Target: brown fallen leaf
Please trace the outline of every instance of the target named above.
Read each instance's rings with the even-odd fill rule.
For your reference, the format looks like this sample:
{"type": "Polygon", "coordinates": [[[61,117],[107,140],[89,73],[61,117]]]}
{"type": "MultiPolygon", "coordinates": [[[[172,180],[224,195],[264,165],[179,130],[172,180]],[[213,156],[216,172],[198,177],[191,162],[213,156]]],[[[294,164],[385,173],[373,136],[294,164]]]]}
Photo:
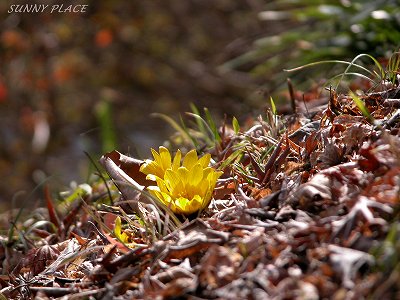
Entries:
{"type": "Polygon", "coordinates": [[[143,189],[150,183],[145,178],[146,175],[140,172],[139,170],[141,162],[135,159],[124,156],[116,151],[114,151],[100,158],[100,162],[106,170],[108,174],[120,191],[124,199],[129,201],[129,203],[134,211],[140,214],[140,210],[137,202],[150,203],[150,200],[142,194],[143,189]]]}
{"type": "Polygon", "coordinates": [[[43,247],[31,249],[28,253],[22,260],[20,266],[15,269],[14,272],[23,272],[21,268],[30,273],[31,276],[35,276],[45,270],[47,266],[48,266],[56,260],[60,253],[56,248],[56,247],[48,245],[44,245],[43,247]]]}
{"type": "Polygon", "coordinates": [[[103,166],[107,165],[106,160],[109,159],[114,162],[116,166],[120,169],[126,174],[133,179],[139,184],[144,186],[148,186],[154,184],[153,182],[146,179],[146,175],[140,171],[140,167],[144,162],[140,160],[127,156],[115,150],[105,154],[101,157],[100,162],[103,166]]]}

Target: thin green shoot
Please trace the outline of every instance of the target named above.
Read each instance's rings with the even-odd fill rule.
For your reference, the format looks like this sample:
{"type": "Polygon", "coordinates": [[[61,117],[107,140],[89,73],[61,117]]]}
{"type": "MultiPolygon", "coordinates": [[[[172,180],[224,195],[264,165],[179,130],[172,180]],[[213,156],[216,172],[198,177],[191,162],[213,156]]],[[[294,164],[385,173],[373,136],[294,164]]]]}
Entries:
{"type": "Polygon", "coordinates": [[[244,144],[242,147],[236,150],[227,157],[218,168],[218,170],[224,170],[227,166],[234,165],[243,155],[243,148],[245,148],[244,144]]]}
{"type": "Polygon", "coordinates": [[[330,78],[329,82],[331,82],[340,77],[339,83],[338,81],[335,91],[337,89],[341,82],[344,76],[354,76],[359,77],[363,79],[367,80],[374,84],[376,83],[375,80],[374,80],[367,76],[361,73],[355,72],[350,72],[344,73],[345,72],[338,74],[330,78]]]}
{"type": "Polygon", "coordinates": [[[323,64],[331,64],[329,63],[336,64],[343,64],[356,67],[359,68],[373,76],[375,75],[374,72],[373,72],[366,68],[360,65],[345,61],[339,60],[323,60],[325,61],[320,61],[307,64],[295,68],[289,69],[284,69],[285,72],[292,72],[299,71],[306,68],[315,66],[323,64]]]}
{"type": "Polygon", "coordinates": [[[400,256],[398,254],[399,252],[395,249],[400,247],[400,243],[399,242],[398,237],[400,233],[399,230],[399,226],[398,222],[391,223],[391,225],[389,230],[383,243],[372,248],[370,252],[375,258],[379,263],[374,267],[379,270],[379,269],[386,268],[389,263],[392,267],[393,266],[399,263],[400,256]]]}
{"type": "MultiPolygon", "coordinates": [[[[195,118],[196,123],[199,130],[204,133],[205,131],[205,127],[203,122],[197,118],[195,118]]],[[[196,106],[192,103],[190,103],[190,106],[193,114],[199,116],[201,116],[200,112],[196,106]]]]}
{"type": "Polygon", "coordinates": [[[272,97],[273,96],[270,96],[270,100],[272,112],[276,117],[277,114],[277,109],[274,101],[272,97]]]}
{"type": "Polygon", "coordinates": [[[197,149],[199,148],[199,143],[195,137],[191,134],[184,121],[181,114],[179,115],[182,128],[184,131],[186,135],[191,141],[194,147],[197,149]]]}
{"type": "Polygon", "coordinates": [[[233,165],[236,172],[240,175],[250,184],[254,184],[255,181],[256,183],[259,179],[253,176],[249,175],[249,172],[243,168],[243,166],[237,163],[236,163],[233,165]]]}
{"type": "Polygon", "coordinates": [[[261,162],[262,161],[267,158],[268,155],[271,154],[276,147],[277,146],[273,145],[271,146],[266,150],[268,151],[264,151],[260,157],[261,162]]]}
{"type": "Polygon", "coordinates": [[[367,118],[370,123],[374,123],[374,119],[371,115],[367,108],[366,107],[364,103],[354,92],[350,91],[350,95],[353,100],[357,106],[364,116],[365,117],[367,118]]]}
{"type": "Polygon", "coordinates": [[[219,144],[222,140],[218,132],[218,129],[208,109],[209,108],[204,108],[205,115],[207,122],[212,130],[214,136],[215,142],[216,140],[219,144]]]}
{"type": "Polygon", "coordinates": [[[186,131],[174,120],[170,117],[164,114],[156,113],[152,113],[154,114],[150,114],[154,117],[157,117],[162,119],[168,123],[173,128],[178,132],[179,132],[186,143],[190,144],[194,147],[196,147],[196,146],[190,135],[189,135],[187,131],[186,131]]]}
{"type": "Polygon", "coordinates": [[[388,79],[394,84],[396,81],[398,73],[399,75],[400,59],[400,52],[396,52],[391,55],[391,56],[388,63],[387,70],[389,78],[388,79]]]}
{"type": "Polygon", "coordinates": [[[192,117],[196,120],[196,123],[199,124],[199,123],[202,125],[201,128],[198,124],[199,129],[199,130],[202,134],[204,138],[206,143],[210,145],[214,145],[214,141],[213,140],[214,134],[213,130],[209,125],[200,115],[193,113],[187,112],[186,114],[192,117]],[[211,136],[211,140],[210,138],[209,136],[211,136]]]}
{"type": "MultiPolygon", "coordinates": [[[[357,64],[355,64],[355,60],[356,61],[364,56],[370,58],[375,64],[379,71],[379,74],[374,71],[373,74],[375,74],[380,80],[380,81],[384,79],[385,75],[384,71],[380,63],[372,56],[368,54],[359,54],[354,58],[345,70],[342,75],[341,78],[337,84],[335,89],[337,92],[337,90],[343,79],[346,73],[348,73],[348,72],[352,66],[361,67],[357,64]]],[[[368,71],[369,74],[371,74],[371,71],[368,71]]]]}
{"type": "Polygon", "coordinates": [[[238,121],[236,117],[233,117],[232,120],[232,126],[234,131],[236,135],[238,134],[240,130],[240,126],[238,121]]]}

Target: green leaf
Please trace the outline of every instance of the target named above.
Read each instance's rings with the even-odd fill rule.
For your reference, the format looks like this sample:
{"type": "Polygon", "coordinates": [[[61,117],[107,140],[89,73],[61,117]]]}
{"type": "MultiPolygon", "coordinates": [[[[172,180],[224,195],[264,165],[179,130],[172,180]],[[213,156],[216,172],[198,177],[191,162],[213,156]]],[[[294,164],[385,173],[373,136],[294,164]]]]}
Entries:
{"type": "Polygon", "coordinates": [[[214,137],[214,138],[217,142],[221,142],[221,138],[218,132],[217,126],[216,125],[208,109],[206,108],[204,108],[205,115],[207,122],[212,130],[214,137]]]}
{"type": "MultiPolygon", "coordinates": [[[[92,193],[92,188],[89,184],[83,183],[85,184],[80,184],[73,192],[73,193],[63,200],[66,201],[64,202],[70,203],[74,202],[76,199],[81,198],[87,195],[91,195],[92,193]]],[[[63,196],[64,192],[63,193],[62,191],[61,196],[63,196]]]]}
{"type": "Polygon", "coordinates": [[[232,122],[232,126],[234,130],[235,134],[238,134],[240,130],[240,126],[238,121],[235,116],[234,118],[233,116],[232,122]]]}
{"type": "Polygon", "coordinates": [[[193,134],[191,134],[184,121],[182,117],[182,115],[180,115],[180,121],[182,125],[182,128],[186,135],[187,136],[189,137],[192,143],[197,150],[199,144],[197,140],[196,139],[193,134]]]}
{"type": "Polygon", "coordinates": [[[277,111],[275,103],[271,95],[270,100],[271,104],[272,112],[274,115],[277,115],[277,111]]]}
{"type": "Polygon", "coordinates": [[[231,154],[223,161],[221,165],[218,169],[220,170],[224,170],[228,165],[233,165],[238,159],[239,158],[243,155],[243,148],[241,148],[236,150],[231,154]]]}
{"type": "Polygon", "coordinates": [[[387,68],[389,80],[393,83],[395,83],[397,77],[397,73],[399,69],[400,63],[400,52],[397,52],[393,53],[389,60],[387,68]]]}
{"type": "Polygon", "coordinates": [[[364,116],[365,117],[372,123],[374,122],[374,118],[372,117],[370,113],[366,107],[364,103],[356,94],[351,91],[350,90],[350,95],[353,100],[357,106],[364,116]]]}
{"type": "MultiPolygon", "coordinates": [[[[204,133],[205,131],[204,125],[202,121],[196,118],[195,120],[198,127],[200,131],[204,133]]],[[[197,107],[192,103],[190,103],[191,111],[192,109],[193,114],[198,116],[201,117],[200,113],[197,107]]]]}
{"type": "Polygon", "coordinates": [[[212,129],[204,119],[198,114],[187,112],[186,114],[193,117],[196,121],[197,124],[202,124],[202,126],[197,125],[200,132],[205,140],[207,144],[212,145],[214,144],[214,140],[213,142],[214,137],[214,133],[212,129]]]}

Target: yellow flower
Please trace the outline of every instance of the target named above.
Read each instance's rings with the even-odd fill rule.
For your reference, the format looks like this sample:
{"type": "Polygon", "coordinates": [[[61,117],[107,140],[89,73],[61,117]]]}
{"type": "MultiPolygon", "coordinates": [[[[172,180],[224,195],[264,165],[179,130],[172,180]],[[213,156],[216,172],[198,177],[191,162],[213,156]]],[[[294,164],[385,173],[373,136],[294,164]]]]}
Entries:
{"type": "Polygon", "coordinates": [[[211,155],[207,154],[199,159],[195,150],[190,151],[185,155],[181,166],[181,160],[182,156],[179,149],[173,159],[168,149],[161,146],[158,153],[153,149],[151,149],[154,160],[146,160],[139,170],[147,175],[147,179],[155,181],[157,186],[148,186],[149,192],[159,199],[175,213],[187,215],[206,208],[211,200],[213,191],[215,187],[217,179],[221,176],[223,172],[217,171],[209,166],[211,155]]]}

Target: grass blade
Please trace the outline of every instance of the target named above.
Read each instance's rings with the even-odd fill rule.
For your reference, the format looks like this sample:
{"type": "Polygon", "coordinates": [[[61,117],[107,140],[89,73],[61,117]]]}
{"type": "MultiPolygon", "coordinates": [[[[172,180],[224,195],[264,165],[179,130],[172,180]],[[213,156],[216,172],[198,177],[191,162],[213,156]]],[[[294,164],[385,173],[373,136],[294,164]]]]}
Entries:
{"type": "Polygon", "coordinates": [[[364,103],[354,92],[350,91],[350,95],[353,100],[357,106],[364,116],[365,117],[370,121],[368,122],[374,123],[374,119],[371,115],[367,108],[366,107],[364,103]]]}
{"type": "Polygon", "coordinates": [[[167,122],[171,127],[181,134],[182,137],[185,141],[186,142],[194,146],[195,147],[196,146],[191,137],[177,122],[170,117],[164,114],[158,113],[152,113],[151,116],[160,118],[167,122]]]}

